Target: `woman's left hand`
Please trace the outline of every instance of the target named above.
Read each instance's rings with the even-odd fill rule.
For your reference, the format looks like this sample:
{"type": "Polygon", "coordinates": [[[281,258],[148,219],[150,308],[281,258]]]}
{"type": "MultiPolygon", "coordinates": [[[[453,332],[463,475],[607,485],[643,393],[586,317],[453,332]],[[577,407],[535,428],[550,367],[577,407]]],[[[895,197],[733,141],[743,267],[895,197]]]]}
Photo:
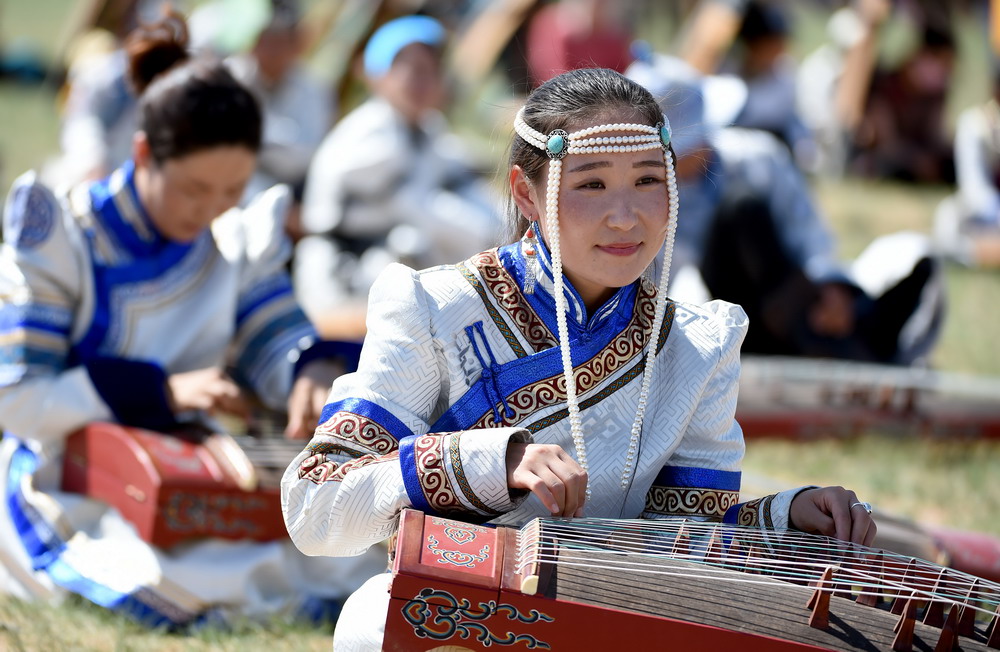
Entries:
{"type": "Polygon", "coordinates": [[[293,386],[288,402],[288,421],[284,436],[289,439],[307,439],[311,437],[326,403],[333,380],[344,373],[345,369],[341,363],[330,360],[315,360],[304,366],[293,386]]]}
{"type": "Polygon", "coordinates": [[[808,489],[799,493],[792,501],[789,514],[790,526],[802,531],[830,536],[843,540],[865,545],[870,545],[875,537],[877,529],[866,503],[862,503],[854,492],[838,486],[808,489]]]}

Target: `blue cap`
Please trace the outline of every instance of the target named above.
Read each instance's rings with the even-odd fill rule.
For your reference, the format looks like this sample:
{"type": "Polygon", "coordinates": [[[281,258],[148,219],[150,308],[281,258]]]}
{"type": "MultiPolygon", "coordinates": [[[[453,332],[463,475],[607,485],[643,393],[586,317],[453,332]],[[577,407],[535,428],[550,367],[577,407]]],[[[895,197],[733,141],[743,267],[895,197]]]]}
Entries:
{"type": "Polygon", "coordinates": [[[378,78],[386,74],[400,51],[410,44],[419,43],[433,47],[440,47],[445,41],[446,33],[442,25],[436,20],[427,16],[412,15],[390,21],[376,30],[369,40],[364,51],[364,65],[366,74],[372,78],[378,78]]]}

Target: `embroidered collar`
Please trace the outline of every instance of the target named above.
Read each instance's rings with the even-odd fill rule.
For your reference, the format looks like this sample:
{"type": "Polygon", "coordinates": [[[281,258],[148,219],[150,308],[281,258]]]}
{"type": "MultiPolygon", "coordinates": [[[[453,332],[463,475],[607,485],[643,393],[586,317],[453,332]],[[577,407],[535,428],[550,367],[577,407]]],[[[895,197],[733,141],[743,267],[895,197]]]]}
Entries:
{"type": "Polygon", "coordinates": [[[129,160],[103,180],[91,184],[90,193],[93,210],[98,215],[103,227],[118,246],[133,258],[138,259],[162,253],[166,249],[181,248],[185,250],[189,249],[193,243],[178,243],[165,238],[156,228],[139,198],[135,184],[135,169],[134,162],[129,160]]]}
{"type": "MultiPolygon", "coordinates": [[[[515,262],[517,278],[521,289],[527,297],[529,302],[550,326],[555,329],[555,314],[554,297],[555,285],[549,249],[541,236],[530,240],[525,234],[517,244],[515,262]],[[531,257],[537,260],[538,271],[534,273],[535,278],[533,292],[527,292],[525,286],[531,257]],[[535,252],[529,255],[529,251],[535,252]]],[[[564,275],[564,295],[567,301],[568,315],[572,318],[569,323],[577,330],[592,330],[601,324],[616,311],[624,300],[630,305],[636,293],[636,282],[618,289],[592,316],[588,316],[586,307],[581,297],[570,281],[564,275]]],[[[540,233],[538,223],[532,223],[531,227],[535,233],[540,233]]]]}

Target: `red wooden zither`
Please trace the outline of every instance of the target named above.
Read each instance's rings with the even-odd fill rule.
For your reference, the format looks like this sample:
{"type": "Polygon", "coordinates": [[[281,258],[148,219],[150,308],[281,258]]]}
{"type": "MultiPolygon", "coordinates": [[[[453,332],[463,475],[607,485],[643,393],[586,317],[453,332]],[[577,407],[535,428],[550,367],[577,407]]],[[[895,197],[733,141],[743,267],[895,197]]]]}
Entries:
{"type": "MultiPolygon", "coordinates": [[[[62,485],[64,491],[81,493],[113,505],[136,527],[140,537],[163,548],[180,542],[207,536],[235,539],[272,540],[287,537],[280,507],[280,491],[276,484],[266,485],[260,482],[256,468],[234,438],[218,434],[181,437],[107,423],[93,423],[68,437],[64,459],[62,485]]],[[[275,464],[287,464],[291,459],[291,451],[275,464]]]]}
{"type": "Polygon", "coordinates": [[[925,369],[847,361],[752,355],[743,355],[738,406],[736,415],[746,437],[775,437],[807,440],[823,437],[856,435],[876,430],[916,436],[1000,438],[1000,378],[949,373],[925,369]]]}
{"type": "Polygon", "coordinates": [[[519,530],[470,525],[405,509],[400,520],[384,646],[385,650],[612,649],[664,649],[721,651],[934,649],[958,643],[964,651],[997,647],[988,619],[997,606],[977,609],[984,616],[967,636],[957,630],[957,612],[977,604],[1000,605],[1000,586],[919,560],[914,560],[820,537],[691,522],[645,526],[641,522],[594,519],[540,519],[519,530]],[[942,629],[922,623],[919,612],[944,601],[954,614],[942,629]],[[862,595],[882,597],[874,608],[852,599],[862,595]],[[891,597],[903,599],[901,614],[890,613],[891,597]]]}

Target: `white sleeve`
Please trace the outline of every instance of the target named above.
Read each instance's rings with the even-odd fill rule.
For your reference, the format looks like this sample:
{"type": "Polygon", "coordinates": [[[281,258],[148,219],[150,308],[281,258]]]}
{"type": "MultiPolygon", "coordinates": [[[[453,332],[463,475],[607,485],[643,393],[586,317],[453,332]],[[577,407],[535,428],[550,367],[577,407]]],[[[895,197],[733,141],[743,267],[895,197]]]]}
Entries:
{"type": "Polygon", "coordinates": [[[350,193],[374,200],[382,200],[391,195],[401,182],[412,162],[408,145],[399,136],[399,129],[388,116],[389,108],[378,103],[370,102],[359,107],[337,124],[319,146],[309,166],[302,206],[302,225],[308,234],[326,234],[340,225],[343,219],[343,204],[350,193]]]}
{"type": "Polygon", "coordinates": [[[4,213],[4,242],[0,251],[0,416],[0,426],[17,436],[45,443],[58,441],[68,433],[91,421],[111,419],[113,413],[101,397],[84,367],[68,368],[72,331],[81,302],[82,280],[89,276],[89,260],[84,242],[71,217],[45,187],[36,182],[34,173],[27,173],[14,182],[4,213]]]}
{"type": "Polygon", "coordinates": [[[291,388],[294,363],[288,353],[298,350],[303,342],[316,340],[315,330],[297,303],[286,266],[291,253],[291,244],[283,228],[291,199],[288,186],[278,185],[260,193],[246,209],[235,209],[220,220],[233,220],[233,240],[241,236],[245,245],[243,265],[241,271],[235,335],[231,351],[232,361],[260,399],[272,409],[284,409],[291,388]]]}
{"type": "Polygon", "coordinates": [[[956,127],[955,146],[955,159],[958,190],[965,213],[981,218],[1000,220],[1000,194],[992,179],[986,153],[989,126],[982,114],[982,109],[972,108],[964,111],[960,116],[956,127]]]}
{"type": "Polygon", "coordinates": [[[380,276],[371,292],[367,334],[358,372],[337,379],[312,442],[288,467],[282,481],[282,505],[288,530],[295,544],[308,555],[356,555],[393,534],[401,508],[414,506],[426,512],[483,520],[514,509],[522,496],[513,497],[506,484],[505,455],[510,440],[529,441],[528,432],[513,427],[460,432],[428,433],[431,423],[447,395],[443,355],[431,315],[432,310],[418,275],[401,265],[392,265],[380,276]]]}
{"type": "Polygon", "coordinates": [[[715,367],[704,387],[678,447],[670,459],[670,466],[719,470],[727,472],[739,471],[744,453],[744,442],[741,429],[735,418],[740,372],[740,348],[748,327],[748,321],[744,312],[739,306],[720,301],[714,301],[706,304],[706,308],[718,310],[714,321],[718,328],[715,346],[717,353],[715,367]]]}
{"type": "Polygon", "coordinates": [[[735,418],[740,374],[740,348],[749,326],[745,313],[739,306],[714,300],[705,307],[716,312],[718,358],[715,369],[706,384],[679,446],[670,458],[667,476],[677,479],[676,486],[658,488],[662,491],[675,491],[685,496],[684,502],[701,505],[703,518],[781,529],[788,528],[791,501],[801,488],[787,491],[745,503],[735,504],[738,487],[727,483],[739,477],[745,448],[742,431],[735,418]],[[687,478],[698,478],[701,482],[687,482],[687,478]]]}

